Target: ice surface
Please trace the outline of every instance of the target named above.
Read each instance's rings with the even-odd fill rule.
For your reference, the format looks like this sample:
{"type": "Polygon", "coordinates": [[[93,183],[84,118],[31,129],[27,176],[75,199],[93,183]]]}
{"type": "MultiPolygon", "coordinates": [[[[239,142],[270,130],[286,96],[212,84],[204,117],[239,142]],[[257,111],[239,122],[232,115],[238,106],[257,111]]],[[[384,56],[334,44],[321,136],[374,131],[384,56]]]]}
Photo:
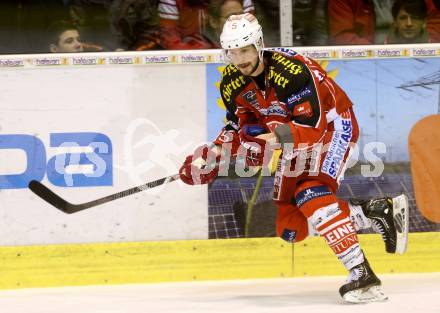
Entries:
{"type": "Polygon", "coordinates": [[[389,296],[390,300],[382,303],[356,304],[344,304],[337,292],[345,277],[327,277],[271,279],[172,283],[104,286],[71,287],[12,290],[0,291],[0,312],[11,313],[128,313],[136,312],[149,313],[167,313],[171,312],[182,313],[220,312],[225,313],[257,313],[270,312],[281,313],[285,312],[294,313],[342,313],[346,312],[399,313],[411,312],[430,313],[440,313],[440,273],[430,274],[404,274],[380,275],[385,293],[389,296]]]}

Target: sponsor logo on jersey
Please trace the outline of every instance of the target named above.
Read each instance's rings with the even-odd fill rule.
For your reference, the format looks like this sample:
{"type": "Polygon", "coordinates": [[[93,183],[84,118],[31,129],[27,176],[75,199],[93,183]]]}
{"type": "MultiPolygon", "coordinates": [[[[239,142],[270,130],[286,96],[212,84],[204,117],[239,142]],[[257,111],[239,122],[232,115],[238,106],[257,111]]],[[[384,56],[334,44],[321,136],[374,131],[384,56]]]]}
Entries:
{"type": "Polygon", "coordinates": [[[255,108],[258,109],[260,108],[259,105],[256,95],[256,91],[255,90],[251,90],[243,94],[243,98],[255,108]]]}
{"type": "Polygon", "coordinates": [[[233,74],[234,73],[238,72],[238,70],[235,66],[231,65],[230,65],[226,67],[225,67],[222,73],[222,78],[226,77],[224,76],[229,76],[233,74]]]}
{"type": "Polygon", "coordinates": [[[241,88],[246,84],[246,80],[244,76],[242,75],[239,76],[235,78],[231,77],[225,77],[226,75],[224,77],[222,82],[223,84],[221,89],[222,95],[226,100],[227,101],[231,101],[232,92],[241,88]]]}
{"type": "Polygon", "coordinates": [[[287,48],[280,47],[278,48],[273,48],[267,49],[271,51],[280,52],[286,54],[290,56],[294,56],[298,54],[297,52],[291,49],[287,48]]]}
{"type": "Polygon", "coordinates": [[[291,81],[288,79],[283,75],[275,70],[274,66],[270,66],[269,69],[268,79],[272,84],[280,86],[283,88],[287,87],[285,86],[291,81]]]}
{"type": "Polygon", "coordinates": [[[312,94],[312,92],[309,86],[307,86],[297,93],[293,94],[289,97],[287,101],[288,105],[292,104],[296,102],[299,102],[302,98],[312,94]]]}
{"type": "Polygon", "coordinates": [[[276,53],[272,55],[272,60],[273,60],[279,64],[284,66],[284,69],[290,73],[290,74],[297,75],[303,72],[303,68],[302,66],[297,64],[291,60],[287,58],[281,54],[276,53]]]}
{"type": "Polygon", "coordinates": [[[292,243],[294,242],[296,238],[296,233],[298,233],[294,230],[284,229],[281,236],[282,239],[290,243],[292,243]]]}
{"type": "Polygon", "coordinates": [[[311,117],[313,114],[313,110],[311,105],[309,101],[306,101],[295,106],[293,110],[293,116],[296,117],[311,117]]]}
{"type": "Polygon", "coordinates": [[[322,166],[322,172],[335,179],[343,162],[346,153],[349,148],[349,144],[352,137],[352,123],[350,119],[341,119],[342,131],[335,131],[333,135],[331,143],[322,166]]]}
{"type": "Polygon", "coordinates": [[[332,194],[328,187],[324,186],[315,186],[317,187],[312,187],[305,190],[296,195],[295,199],[298,207],[300,207],[306,203],[307,202],[316,198],[325,196],[330,195],[332,194]]]}
{"type": "Polygon", "coordinates": [[[269,107],[268,108],[260,109],[259,112],[263,115],[268,116],[273,115],[277,116],[286,117],[288,116],[288,112],[284,109],[278,101],[272,101],[269,107]]]}

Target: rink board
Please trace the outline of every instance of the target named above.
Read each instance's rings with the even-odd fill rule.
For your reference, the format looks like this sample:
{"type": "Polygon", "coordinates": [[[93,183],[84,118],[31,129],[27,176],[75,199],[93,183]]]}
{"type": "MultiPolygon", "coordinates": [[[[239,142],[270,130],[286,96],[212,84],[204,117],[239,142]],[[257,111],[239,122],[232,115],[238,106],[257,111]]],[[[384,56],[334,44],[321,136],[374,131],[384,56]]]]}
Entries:
{"type": "MultiPolygon", "coordinates": [[[[315,237],[294,245],[287,244],[279,238],[178,241],[123,243],[5,247],[0,248],[0,258],[2,262],[0,269],[0,289],[89,285],[144,283],[207,280],[243,279],[332,275],[345,275],[345,270],[321,238],[315,237]]],[[[377,235],[359,235],[361,243],[376,273],[405,273],[440,272],[440,233],[411,233],[408,251],[404,256],[385,254],[382,239],[377,235]]]]}

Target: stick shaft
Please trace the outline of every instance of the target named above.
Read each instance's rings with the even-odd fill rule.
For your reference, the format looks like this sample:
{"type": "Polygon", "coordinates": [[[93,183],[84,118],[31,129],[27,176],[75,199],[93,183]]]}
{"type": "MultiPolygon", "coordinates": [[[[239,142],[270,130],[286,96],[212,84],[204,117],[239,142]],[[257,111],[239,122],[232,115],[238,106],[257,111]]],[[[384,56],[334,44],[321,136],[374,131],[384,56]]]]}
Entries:
{"type": "Polygon", "coordinates": [[[83,206],[87,206],[87,208],[93,207],[99,205],[112,201],[140,192],[171,182],[179,179],[179,175],[178,174],[166,177],[151,182],[138,186],[113,194],[88,202],[83,204],[83,206]]]}
{"type": "Polygon", "coordinates": [[[119,192],[91,201],[79,204],[75,204],[69,203],[40,182],[34,180],[29,183],[29,187],[32,192],[53,206],[65,213],[70,214],[84,210],[109,202],[134,194],[146,190],[180,179],[179,174],[174,174],[176,175],[169,176],[138,186],[119,192]]]}

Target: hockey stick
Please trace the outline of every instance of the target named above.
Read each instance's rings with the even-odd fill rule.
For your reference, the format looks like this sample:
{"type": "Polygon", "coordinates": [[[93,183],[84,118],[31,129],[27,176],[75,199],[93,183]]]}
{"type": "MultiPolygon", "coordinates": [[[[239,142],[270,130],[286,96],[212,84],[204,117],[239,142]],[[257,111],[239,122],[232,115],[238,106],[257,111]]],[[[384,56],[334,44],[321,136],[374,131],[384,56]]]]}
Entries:
{"type": "Polygon", "coordinates": [[[149,189],[180,179],[179,174],[177,174],[166,177],[138,186],[113,194],[89,202],[78,204],[73,204],[68,202],[60,197],[39,181],[33,180],[30,182],[28,186],[31,191],[44,200],[61,211],[67,214],[71,214],[115,200],[149,189]]]}

